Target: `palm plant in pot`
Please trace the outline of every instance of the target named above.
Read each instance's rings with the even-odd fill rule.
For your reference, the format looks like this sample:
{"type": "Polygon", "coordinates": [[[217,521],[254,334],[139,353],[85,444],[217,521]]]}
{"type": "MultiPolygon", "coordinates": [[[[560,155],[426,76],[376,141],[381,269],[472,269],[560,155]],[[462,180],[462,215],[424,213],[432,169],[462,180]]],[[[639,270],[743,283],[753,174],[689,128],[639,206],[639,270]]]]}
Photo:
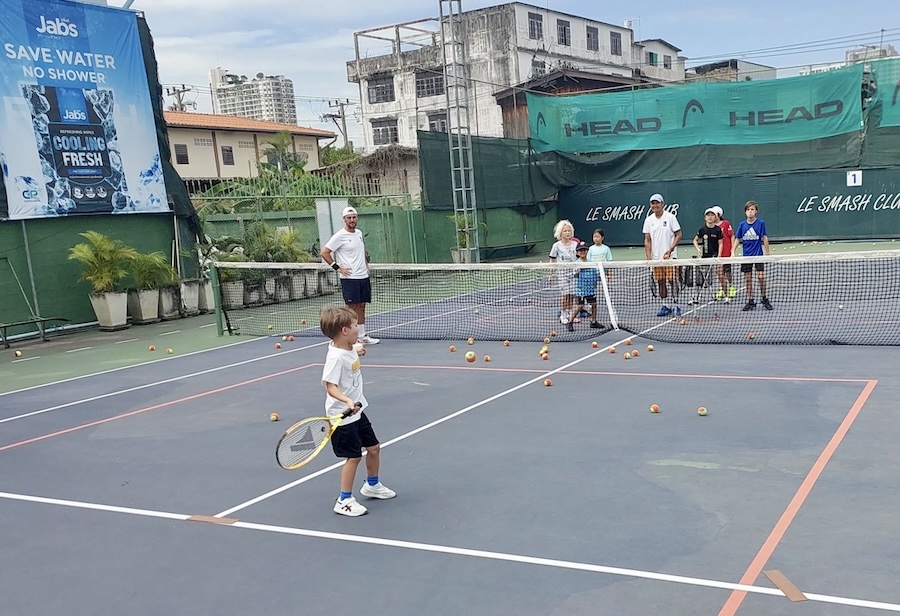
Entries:
{"type": "Polygon", "coordinates": [[[127,317],[127,292],[118,289],[118,285],[129,275],[129,267],[137,255],[137,251],[123,243],[97,231],[87,231],[79,234],[87,241],[69,248],[68,259],[81,263],[82,273],[80,280],[90,282],[92,290],[89,297],[101,330],[111,331],[129,327],[127,317]]]}
{"type": "Polygon", "coordinates": [[[149,254],[138,253],[132,262],[131,275],[135,288],[128,290],[128,312],[134,324],[146,324],[159,321],[160,288],[171,283],[177,278],[177,274],[164,253],[157,251],[149,254]]]}

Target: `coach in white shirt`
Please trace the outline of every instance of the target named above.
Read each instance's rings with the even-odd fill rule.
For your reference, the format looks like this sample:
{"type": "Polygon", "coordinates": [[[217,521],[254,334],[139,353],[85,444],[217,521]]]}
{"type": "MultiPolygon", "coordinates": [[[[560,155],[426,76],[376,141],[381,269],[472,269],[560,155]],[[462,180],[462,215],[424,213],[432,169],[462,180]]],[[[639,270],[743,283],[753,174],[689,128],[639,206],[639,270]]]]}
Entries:
{"type": "MultiPolygon", "coordinates": [[[[659,193],[650,196],[650,205],[651,213],[644,222],[643,228],[645,253],[647,260],[664,260],[677,258],[677,246],[683,237],[680,225],[675,215],[664,209],[665,201],[659,193]]],[[[657,315],[662,317],[681,314],[681,309],[677,306],[670,308],[667,301],[668,293],[668,287],[671,286],[673,302],[677,303],[677,287],[674,267],[654,267],[653,276],[659,287],[659,295],[663,303],[657,315]]]]}
{"type": "Polygon", "coordinates": [[[365,249],[362,232],[357,229],[358,213],[353,207],[346,207],[342,213],[344,227],[336,232],[328,241],[320,252],[324,262],[332,267],[339,274],[344,302],[357,314],[359,330],[359,342],[365,344],[377,344],[380,340],[367,335],[365,328],[365,318],[366,304],[371,303],[371,287],[368,268],[368,254],[365,249]]]}

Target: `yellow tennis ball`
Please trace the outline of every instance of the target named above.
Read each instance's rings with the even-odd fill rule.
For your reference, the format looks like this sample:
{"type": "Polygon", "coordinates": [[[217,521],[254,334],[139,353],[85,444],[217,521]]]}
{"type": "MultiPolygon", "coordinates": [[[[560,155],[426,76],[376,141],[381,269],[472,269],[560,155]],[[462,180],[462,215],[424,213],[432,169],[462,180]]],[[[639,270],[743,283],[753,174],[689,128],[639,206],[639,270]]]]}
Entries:
{"type": "Polygon", "coordinates": [[[548,387],[553,385],[551,379],[545,379],[544,381],[544,385],[548,387]]]}
{"type": "Polygon", "coordinates": [[[490,355],[485,355],[483,359],[485,363],[486,362],[491,362],[491,358],[490,355]]]}
{"type": "Polygon", "coordinates": [[[630,352],[627,352],[623,355],[624,359],[628,360],[631,359],[632,356],[630,352]]]}
{"type": "Polygon", "coordinates": [[[471,363],[475,361],[477,357],[475,353],[471,351],[470,351],[465,354],[465,358],[467,362],[471,363]]]}
{"type": "Polygon", "coordinates": [[[22,352],[20,350],[16,350],[14,353],[15,357],[20,357],[22,356],[22,352]]]}
{"type": "Polygon", "coordinates": [[[167,348],[166,351],[167,354],[171,354],[173,353],[173,349],[171,348],[167,348]]]}
{"type": "Polygon", "coordinates": [[[270,414],[270,421],[275,422],[279,421],[280,418],[278,414],[274,412],[270,414]]]}
{"type": "Polygon", "coordinates": [[[706,407],[702,407],[702,406],[698,408],[698,415],[701,416],[706,416],[708,411],[707,411],[706,407]]]}
{"type": "Polygon", "coordinates": [[[467,339],[467,344],[469,345],[473,345],[475,342],[474,338],[471,338],[471,337],[467,339]]]}
{"type": "Polygon", "coordinates": [[[651,344],[652,345],[648,345],[647,348],[648,352],[653,352],[654,350],[654,346],[651,344]]]}
{"type": "Polygon", "coordinates": [[[267,324],[267,329],[270,331],[274,329],[274,325],[270,324],[268,326],[267,324]]]}

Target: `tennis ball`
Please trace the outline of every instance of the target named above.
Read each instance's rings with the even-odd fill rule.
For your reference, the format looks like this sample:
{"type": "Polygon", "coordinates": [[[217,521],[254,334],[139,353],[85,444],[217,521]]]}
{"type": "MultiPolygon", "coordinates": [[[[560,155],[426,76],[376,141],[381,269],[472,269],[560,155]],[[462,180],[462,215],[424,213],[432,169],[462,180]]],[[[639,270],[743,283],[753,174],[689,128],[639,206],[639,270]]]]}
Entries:
{"type": "Polygon", "coordinates": [[[301,319],[301,325],[306,325],[306,323],[307,323],[305,319],[301,319]]]}
{"type": "Polygon", "coordinates": [[[167,348],[166,351],[167,354],[171,354],[173,353],[173,349],[171,348],[167,348]]]}
{"type": "Polygon", "coordinates": [[[749,332],[747,335],[747,337],[750,341],[751,340],[755,338],[755,334],[753,332],[749,332]]]}
{"type": "Polygon", "coordinates": [[[288,336],[288,341],[293,342],[295,340],[294,336],[290,335],[292,336],[288,336]]]}
{"type": "Polygon", "coordinates": [[[288,337],[286,336],[282,336],[282,341],[287,341],[288,339],[288,337]]]}
{"type": "Polygon", "coordinates": [[[591,343],[591,347],[594,348],[598,348],[599,345],[598,344],[596,341],[594,341],[591,343]]]}
{"type": "Polygon", "coordinates": [[[485,355],[483,359],[485,363],[486,362],[490,362],[491,360],[491,359],[490,355],[485,355]]]}
{"type": "Polygon", "coordinates": [[[627,360],[630,360],[632,356],[630,352],[626,352],[623,357],[627,360]]]}
{"type": "Polygon", "coordinates": [[[546,360],[545,361],[549,359],[549,354],[547,353],[542,353],[541,356],[542,360],[546,360]]]}
{"type": "Polygon", "coordinates": [[[648,345],[647,348],[648,352],[653,352],[654,350],[654,346],[651,344],[652,345],[648,345]]]}
{"type": "Polygon", "coordinates": [[[151,352],[155,351],[156,349],[154,345],[151,345],[148,347],[151,352]]]}
{"type": "Polygon", "coordinates": [[[470,363],[476,361],[477,357],[475,353],[471,351],[470,351],[465,354],[465,360],[470,363]]]}
{"type": "Polygon", "coordinates": [[[707,415],[707,411],[706,407],[702,407],[702,406],[698,408],[698,412],[697,410],[699,416],[705,416],[707,415]]]}
{"type": "Polygon", "coordinates": [[[270,419],[270,421],[275,422],[279,421],[280,417],[279,417],[278,413],[272,412],[269,417],[270,419]]]}
{"type": "Polygon", "coordinates": [[[20,357],[22,356],[22,352],[20,350],[16,350],[14,353],[15,357],[20,357]]]}
{"type": "Polygon", "coordinates": [[[510,346],[510,342],[509,340],[505,340],[503,344],[505,347],[509,347],[510,346]]]}
{"type": "Polygon", "coordinates": [[[654,403],[650,405],[650,412],[653,413],[659,413],[660,409],[659,405],[654,403]]]}
{"type": "Polygon", "coordinates": [[[724,297],[724,293],[722,290],[718,290],[720,291],[717,291],[715,296],[717,300],[723,299],[724,297]]]}
{"type": "Polygon", "coordinates": [[[635,357],[639,356],[639,354],[638,350],[634,349],[636,350],[631,351],[632,356],[635,357]]]}
{"type": "Polygon", "coordinates": [[[630,339],[626,339],[625,344],[629,346],[633,345],[632,344],[632,340],[630,339]]]}
{"type": "Polygon", "coordinates": [[[615,354],[616,352],[616,351],[615,347],[611,347],[609,350],[610,355],[611,354],[615,354]]]}
{"type": "Polygon", "coordinates": [[[274,329],[274,325],[270,324],[268,326],[267,324],[267,329],[270,331],[274,329]]]}
{"type": "Polygon", "coordinates": [[[550,343],[550,339],[546,337],[545,336],[544,341],[545,344],[549,344],[550,343]]]}
{"type": "Polygon", "coordinates": [[[555,337],[557,336],[557,332],[555,331],[551,331],[550,334],[551,337],[555,337]]]}
{"type": "Polygon", "coordinates": [[[449,348],[450,353],[451,352],[455,352],[456,351],[456,347],[453,345],[452,344],[449,348]]]}
{"type": "Polygon", "coordinates": [[[281,344],[279,343],[275,343],[275,347],[276,349],[280,349],[281,348],[281,344]]]}
{"type": "Polygon", "coordinates": [[[552,386],[552,381],[549,379],[545,379],[544,381],[544,385],[548,387],[551,386],[552,386]]]}
{"type": "Polygon", "coordinates": [[[470,338],[472,337],[468,338],[467,343],[469,345],[473,345],[475,342],[474,338],[470,338]]]}

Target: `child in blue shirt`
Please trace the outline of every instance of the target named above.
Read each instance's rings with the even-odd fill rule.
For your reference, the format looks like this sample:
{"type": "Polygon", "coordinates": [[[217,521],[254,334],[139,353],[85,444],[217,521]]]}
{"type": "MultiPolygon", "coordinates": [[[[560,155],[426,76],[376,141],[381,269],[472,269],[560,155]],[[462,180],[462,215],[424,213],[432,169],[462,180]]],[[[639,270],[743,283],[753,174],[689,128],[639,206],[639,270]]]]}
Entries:
{"type": "MultiPolygon", "coordinates": [[[[758,205],[752,200],[745,204],[744,209],[746,220],[740,222],[734,236],[732,254],[736,254],[738,243],[742,246],[743,256],[748,257],[769,255],[769,243],[767,235],[765,222],[757,216],[759,209],[758,205]]],[[[761,297],[761,303],[766,310],[774,309],[766,294],[766,285],[764,267],[764,263],[741,263],[741,270],[744,274],[748,298],[748,303],[741,309],[745,311],[754,310],[756,306],[753,287],[752,270],[755,270],[761,297]]]]}
{"type": "MultiPolygon", "coordinates": [[[[588,260],[589,246],[584,242],[580,242],[576,248],[576,253],[580,267],[576,272],[576,283],[575,287],[576,301],[576,315],[584,309],[586,303],[590,304],[591,308],[590,319],[591,317],[590,328],[595,329],[602,328],[597,321],[597,302],[596,291],[599,278],[599,271],[596,266],[588,267],[588,260]]],[[[567,331],[574,331],[573,322],[568,322],[567,331]]]]}

